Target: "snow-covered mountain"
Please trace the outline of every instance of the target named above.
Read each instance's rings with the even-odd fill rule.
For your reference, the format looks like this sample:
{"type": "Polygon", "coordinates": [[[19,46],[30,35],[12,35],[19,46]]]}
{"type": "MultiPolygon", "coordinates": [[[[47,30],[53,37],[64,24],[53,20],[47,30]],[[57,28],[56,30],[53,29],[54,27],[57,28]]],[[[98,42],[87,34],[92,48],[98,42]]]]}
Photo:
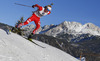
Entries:
{"type": "Polygon", "coordinates": [[[38,46],[33,43],[31,43],[31,42],[16,34],[12,33],[9,35],[7,35],[5,31],[1,29],[0,30],[0,61],[79,61],[77,59],[66,53],[58,49],[43,43],[36,40],[33,40],[34,42],[43,46],[47,48],[42,48],[38,46]]]}
{"type": "Polygon", "coordinates": [[[48,35],[53,36],[51,35],[56,36],[57,36],[57,35],[62,33],[65,34],[66,34],[66,33],[75,35],[80,34],[87,34],[96,35],[100,35],[100,28],[95,25],[91,23],[87,23],[84,25],[81,24],[77,22],[68,22],[66,21],[62,23],[55,27],[56,28],[51,29],[44,34],[48,35]]]}
{"type": "MultiPolygon", "coordinates": [[[[97,26],[91,23],[87,23],[83,25],[80,23],[76,22],[72,22],[64,21],[64,22],[58,25],[52,25],[54,24],[50,25],[46,25],[43,27],[41,27],[37,33],[38,34],[39,33],[46,34],[47,35],[56,37],[58,34],[66,34],[66,33],[75,35],[80,34],[85,34],[98,35],[100,36],[100,28],[97,26]]],[[[28,29],[28,31],[29,31],[29,30],[28,29]]]]}

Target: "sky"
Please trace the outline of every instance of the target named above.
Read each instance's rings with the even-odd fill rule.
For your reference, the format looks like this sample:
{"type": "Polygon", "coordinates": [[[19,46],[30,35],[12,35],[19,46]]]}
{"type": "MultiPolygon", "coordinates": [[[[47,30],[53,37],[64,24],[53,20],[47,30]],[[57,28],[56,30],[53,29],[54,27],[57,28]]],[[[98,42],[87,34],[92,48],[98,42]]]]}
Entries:
{"type": "MultiPolygon", "coordinates": [[[[0,0],[0,22],[3,23],[13,26],[14,26],[15,23],[22,17],[24,17],[24,20],[26,20],[32,15],[32,11],[36,11],[38,9],[36,8],[26,7],[18,5],[13,4],[16,3],[18,3],[27,5],[31,6],[37,4],[44,7],[44,6],[48,5],[52,3],[55,5],[52,6],[52,10],[50,15],[45,16],[40,19],[41,25],[41,26],[53,24],[57,25],[65,21],[76,22],[78,22],[84,25],[86,23],[92,23],[98,26],[99,28],[100,26],[99,22],[100,24],[100,0],[0,0]]],[[[32,24],[34,24],[34,22],[29,23],[32,24]]]]}

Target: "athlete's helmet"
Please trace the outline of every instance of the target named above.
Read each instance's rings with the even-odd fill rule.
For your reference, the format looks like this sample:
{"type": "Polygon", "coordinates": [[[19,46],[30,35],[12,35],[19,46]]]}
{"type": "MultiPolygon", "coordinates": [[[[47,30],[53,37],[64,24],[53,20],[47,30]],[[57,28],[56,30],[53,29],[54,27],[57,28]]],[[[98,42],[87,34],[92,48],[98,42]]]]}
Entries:
{"type": "Polygon", "coordinates": [[[46,7],[48,11],[51,11],[52,7],[53,6],[50,6],[54,4],[52,2],[51,4],[44,7],[45,9],[46,7]]]}

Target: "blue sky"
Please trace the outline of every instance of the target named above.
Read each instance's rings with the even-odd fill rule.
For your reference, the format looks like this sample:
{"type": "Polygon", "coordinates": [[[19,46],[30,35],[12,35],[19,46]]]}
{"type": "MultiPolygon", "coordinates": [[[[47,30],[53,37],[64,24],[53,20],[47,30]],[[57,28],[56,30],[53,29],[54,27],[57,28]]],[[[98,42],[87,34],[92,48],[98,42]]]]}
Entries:
{"type": "MultiPolygon", "coordinates": [[[[53,3],[55,4],[52,7],[52,9],[51,14],[46,16],[42,17],[40,21],[41,21],[41,26],[53,24],[57,24],[55,25],[62,23],[64,21],[71,21],[71,22],[73,21],[78,22],[83,24],[88,23],[92,23],[100,27],[100,0],[0,0],[0,22],[13,26],[14,26],[14,25],[17,21],[18,20],[23,16],[26,21],[28,17],[29,18],[32,14],[32,11],[34,11],[38,8],[33,9],[35,8],[26,7],[13,4],[16,3],[18,3],[27,5],[31,6],[35,4],[40,4],[38,5],[43,6],[53,3]]],[[[34,24],[34,22],[29,23],[32,24],[34,24]]]]}

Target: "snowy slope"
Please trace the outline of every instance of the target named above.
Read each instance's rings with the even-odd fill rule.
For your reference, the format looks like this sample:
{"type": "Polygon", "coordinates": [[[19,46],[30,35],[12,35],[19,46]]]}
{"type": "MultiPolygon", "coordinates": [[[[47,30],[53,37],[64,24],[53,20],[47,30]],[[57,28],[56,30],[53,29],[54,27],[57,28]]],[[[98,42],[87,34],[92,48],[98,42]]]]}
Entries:
{"type": "Polygon", "coordinates": [[[12,33],[11,35],[7,35],[5,31],[1,29],[0,30],[0,61],[79,61],[77,59],[66,53],[58,49],[43,43],[35,40],[33,41],[35,42],[45,47],[47,48],[42,48],[34,44],[20,36],[16,34],[12,33]]]}

